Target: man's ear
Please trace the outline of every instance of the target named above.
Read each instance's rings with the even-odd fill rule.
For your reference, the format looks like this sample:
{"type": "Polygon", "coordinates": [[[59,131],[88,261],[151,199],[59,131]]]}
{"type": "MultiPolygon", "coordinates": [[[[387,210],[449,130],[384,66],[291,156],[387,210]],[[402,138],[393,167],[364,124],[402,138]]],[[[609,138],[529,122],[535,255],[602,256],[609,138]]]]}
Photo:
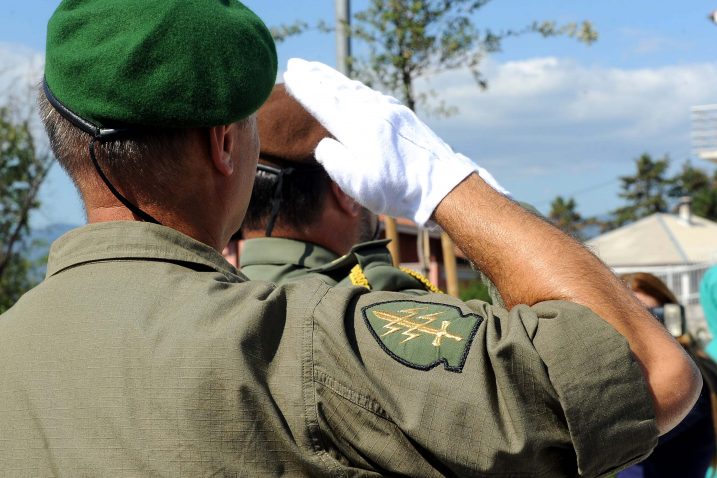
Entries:
{"type": "Polygon", "coordinates": [[[219,173],[225,176],[230,176],[234,170],[233,151],[236,146],[236,137],[235,124],[216,126],[209,128],[210,156],[213,165],[219,173]]]}
{"type": "Polygon", "coordinates": [[[351,197],[344,192],[335,182],[331,181],[330,184],[330,190],[338,205],[341,210],[352,217],[357,217],[360,213],[363,207],[351,197]]]}

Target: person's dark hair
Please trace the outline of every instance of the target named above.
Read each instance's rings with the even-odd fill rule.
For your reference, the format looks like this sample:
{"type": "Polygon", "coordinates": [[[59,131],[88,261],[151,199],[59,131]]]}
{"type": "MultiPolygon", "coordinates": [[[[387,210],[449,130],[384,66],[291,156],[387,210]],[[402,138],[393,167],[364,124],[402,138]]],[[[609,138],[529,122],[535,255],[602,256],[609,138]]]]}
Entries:
{"type": "MultiPolygon", "coordinates": [[[[104,172],[116,186],[120,185],[126,188],[139,184],[144,192],[151,194],[155,192],[167,193],[167,186],[173,182],[168,180],[174,178],[179,170],[178,165],[181,161],[188,136],[186,129],[153,129],[138,131],[125,138],[96,144],[97,158],[104,172]]],[[[91,140],[91,136],[73,125],[51,106],[40,86],[38,94],[38,104],[41,119],[49,138],[49,144],[57,160],[79,189],[89,181],[98,180],[97,174],[89,156],[88,147],[91,140]]]]}
{"type": "MultiPolygon", "coordinates": [[[[304,170],[297,168],[291,173],[284,176],[282,191],[282,202],[276,220],[276,225],[298,229],[312,223],[318,219],[330,185],[330,179],[325,170],[318,168],[304,170]]],[[[272,201],[278,179],[277,175],[262,171],[257,171],[254,187],[243,225],[243,229],[258,230],[264,230],[271,214],[272,208],[272,201]]]]}
{"type": "Polygon", "coordinates": [[[677,304],[678,300],[661,279],[651,274],[643,272],[621,274],[619,277],[632,291],[640,292],[652,297],[662,306],[666,304],[673,303],[677,304]]]}

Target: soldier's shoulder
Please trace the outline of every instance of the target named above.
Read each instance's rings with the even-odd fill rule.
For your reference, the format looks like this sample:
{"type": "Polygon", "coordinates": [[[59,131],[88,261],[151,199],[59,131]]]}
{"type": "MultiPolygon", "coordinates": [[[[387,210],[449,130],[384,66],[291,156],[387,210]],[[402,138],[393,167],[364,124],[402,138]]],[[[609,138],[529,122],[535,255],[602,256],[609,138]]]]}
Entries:
{"type": "Polygon", "coordinates": [[[353,246],[348,254],[311,271],[329,277],[339,286],[359,286],[372,290],[410,292],[412,293],[441,292],[430,280],[419,273],[407,268],[394,266],[391,255],[387,246],[390,240],[378,240],[361,243],[353,246]]]}
{"type": "Polygon", "coordinates": [[[359,343],[366,360],[379,364],[392,359],[406,367],[426,371],[441,366],[450,372],[462,372],[468,352],[481,325],[492,313],[488,304],[468,304],[445,294],[432,294],[416,295],[402,292],[370,291],[363,289],[334,287],[329,290],[313,314],[315,330],[323,338],[318,342],[323,349],[331,344],[342,344],[344,339],[335,338],[345,333],[348,340],[355,340],[359,343]],[[337,320],[337,316],[343,316],[343,320],[337,320]]]}

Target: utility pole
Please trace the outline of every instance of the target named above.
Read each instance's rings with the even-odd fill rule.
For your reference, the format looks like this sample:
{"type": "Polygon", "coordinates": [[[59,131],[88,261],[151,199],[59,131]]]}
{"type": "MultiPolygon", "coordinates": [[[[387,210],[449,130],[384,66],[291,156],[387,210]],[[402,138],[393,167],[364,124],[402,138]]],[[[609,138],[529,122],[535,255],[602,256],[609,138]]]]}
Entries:
{"type": "Polygon", "coordinates": [[[336,41],[337,69],[346,76],[350,76],[350,72],[349,59],[351,55],[350,15],[350,0],[335,0],[336,20],[336,41]]]}
{"type": "Polygon", "coordinates": [[[457,262],[454,250],[454,244],[448,234],[442,231],[441,234],[441,242],[443,255],[444,269],[446,280],[446,291],[450,296],[459,297],[459,286],[457,272],[457,262]]]}
{"type": "MultiPolygon", "coordinates": [[[[350,21],[351,17],[350,6],[350,0],[335,0],[336,22],[336,60],[337,70],[349,77],[351,76],[350,60],[351,54],[351,42],[350,21]]],[[[388,246],[392,256],[393,261],[396,266],[400,265],[400,259],[399,238],[395,219],[384,215],[384,226],[386,237],[392,241],[388,246]]]]}

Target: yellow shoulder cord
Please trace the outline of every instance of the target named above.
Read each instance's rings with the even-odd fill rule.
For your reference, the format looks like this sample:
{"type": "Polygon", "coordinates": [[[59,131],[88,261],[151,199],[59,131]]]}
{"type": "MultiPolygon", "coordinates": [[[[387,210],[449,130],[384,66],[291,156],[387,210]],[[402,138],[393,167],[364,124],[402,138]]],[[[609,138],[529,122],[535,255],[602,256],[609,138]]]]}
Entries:
{"type": "Polygon", "coordinates": [[[441,294],[445,292],[440,290],[440,289],[430,282],[430,280],[421,274],[411,269],[402,266],[398,268],[403,272],[409,275],[419,281],[428,291],[441,294]]]}
{"type": "Polygon", "coordinates": [[[351,270],[349,276],[352,285],[364,287],[370,290],[371,288],[370,284],[369,284],[368,280],[359,264],[356,264],[351,270]]]}
{"type": "MultiPolygon", "coordinates": [[[[444,292],[431,283],[429,279],[417,272],[405,267],[398,267],[401,271],[412,277],[422,284],[428,291],[441,294],[444,292]]],[[[364,287],[370,290],[371,287],[360,265],[358,264],[351,269],[349,276],[352,285],[364,287]]]]}

